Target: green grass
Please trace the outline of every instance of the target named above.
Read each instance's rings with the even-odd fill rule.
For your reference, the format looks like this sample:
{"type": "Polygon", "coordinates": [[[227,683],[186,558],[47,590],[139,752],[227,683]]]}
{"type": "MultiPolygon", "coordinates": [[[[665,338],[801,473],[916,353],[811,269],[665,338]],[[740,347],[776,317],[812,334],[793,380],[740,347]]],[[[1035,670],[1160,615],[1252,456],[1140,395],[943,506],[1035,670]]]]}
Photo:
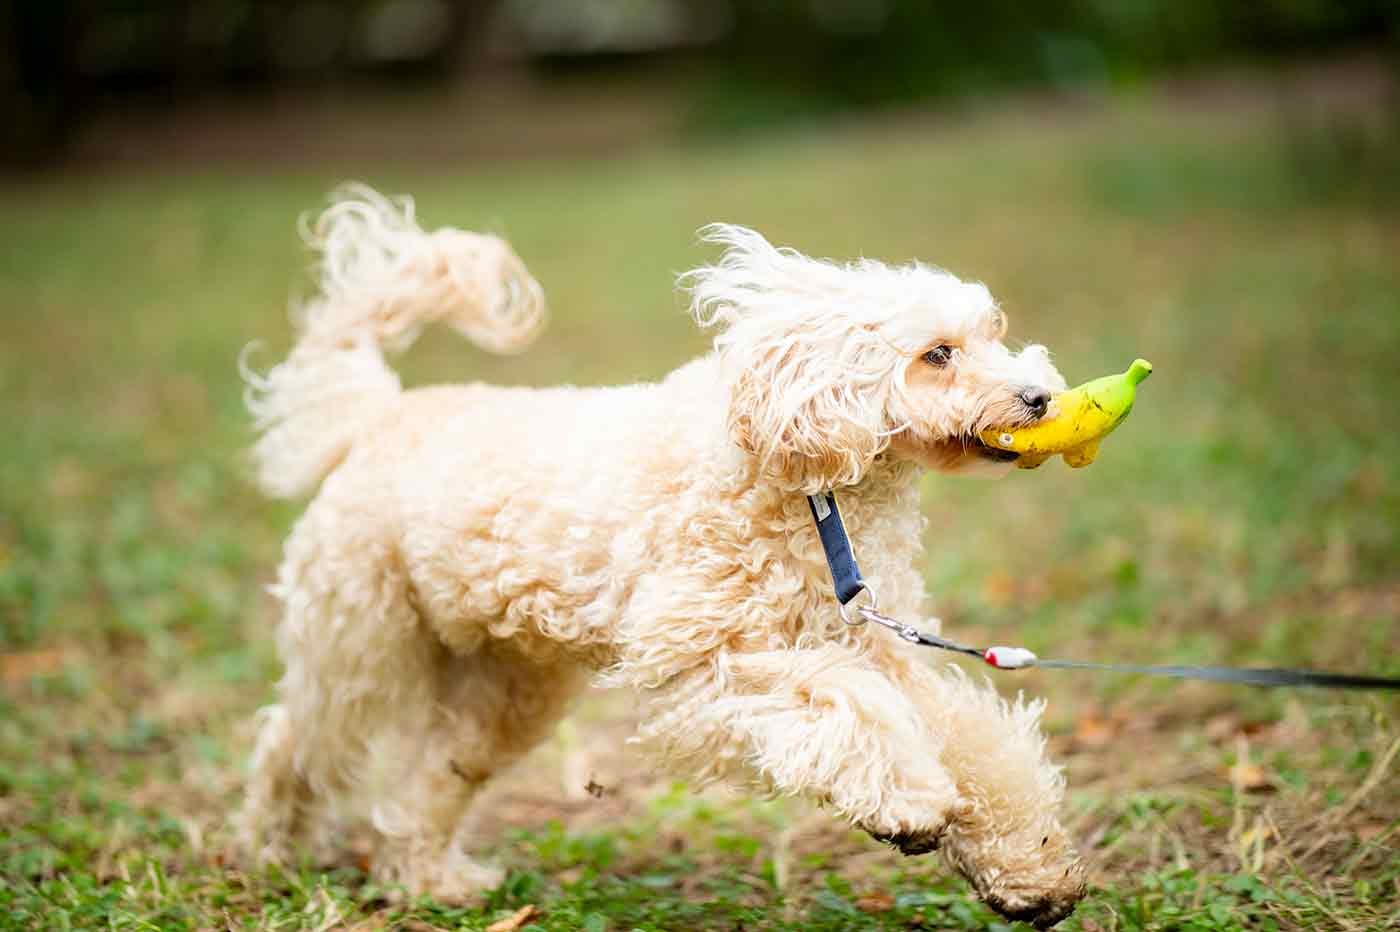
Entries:
{"type": "MultiPolygon", "coordinates": [[[[1400,675],[1400,421],[1400,222],[1392,157],[1335,160],[1254,105],[1191,113],[1146,94],[1091,111],[1005,112],[934,122],[912,115],[838,130],[651,152],[612,162],[564,160],[464,171],[359,166],[357,174],[385,189],[414,191],[427,222],[506,230],[550,294],[555,321],[537,349],[517,359],[492,359],[434,331],[404,361],[410,379],[597,383],[657,377],[704,347],[671,288],[674,274],[708,257],[693,244],[694,228],[713,219],[740,221],[815,254],[926,258],[989,284],[1011,316],[1013,338],[1048,342],[1072,383],[1149,356],[1157,367],[1135,414],[1086,473],[1055,463],[997,484],[928,479],[928,581],[949,633],[1089,659],[1313,665],[1400,675]]],[[[345,172],[231,171],[81,179],[0,190],[0,425],[0,928],[478,928],[531,903],[541,930],[1004,928],[933,860],[903,860],[800,804],[692,794],[655,777],[624,751],[627,702],[596,697],[496,790],[480,842],[513,871],[480,908],[401,902],[356,870],[245,873],[229,858],[229,815],[237,804],[254,709],[272,696],[274,607],[262,592],[295,509],[261,501],[244,475],[248,433],[234,361],[245,342],[266,339],[266,362],[287,346],[286,293],[304,282],[293,225],[345,172]],[[578,791],[593,774],[609,789],[597,800],[578,791]]],[[[1048,696],[1052,753],[1068,767],[1067,820],[1093,863],[1094,891],[1065,929],[1377,928],[1400,912],[1400,781],[1396,781],[1397,704],[1390,697],[1239,689],[1041,672],[1003,678],[1000,686],[1048,696]]]]}

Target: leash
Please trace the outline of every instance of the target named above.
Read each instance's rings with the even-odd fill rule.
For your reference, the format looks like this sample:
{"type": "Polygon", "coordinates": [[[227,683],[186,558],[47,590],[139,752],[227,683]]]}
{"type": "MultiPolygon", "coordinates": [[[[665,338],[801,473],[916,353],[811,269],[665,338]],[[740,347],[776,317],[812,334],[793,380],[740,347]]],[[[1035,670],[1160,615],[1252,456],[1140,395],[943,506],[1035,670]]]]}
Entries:
{"type": "Polygon", "coordinates": [[[1266,687],[1307,687],[1368,690],[1400,690],[1400,678],[1280,668],[1243,668],[1216,666],[1120,664],[1041,658],[1027,648],[1010,646],[972,647],[930,633],[879,612],[877,598],[861,575],[833,493],[808,496],[808,502],[833,580],[841,618],[848,625],[856,626],[871,622],[887,628],[909,643],[977,657],[996,670],[1014,670],[1032,668],[1093,671],[1198,680],[1266,687]],[[850,607],[861,591],[867,593],[869,604],[850,607]]]}

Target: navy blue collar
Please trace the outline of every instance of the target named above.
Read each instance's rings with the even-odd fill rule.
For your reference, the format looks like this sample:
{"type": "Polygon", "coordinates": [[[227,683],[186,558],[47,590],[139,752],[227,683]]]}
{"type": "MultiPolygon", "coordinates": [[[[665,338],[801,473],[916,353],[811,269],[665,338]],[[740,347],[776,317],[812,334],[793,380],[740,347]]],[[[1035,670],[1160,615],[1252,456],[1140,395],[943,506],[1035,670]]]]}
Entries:
{"type": "Polygon", "coordinates": [[[808,495],[808,501],[832,577],[836,595],[841,605],[846,605],[867,586],[861,575],[833,493],[828,492],[817,495],[808,495]]]}

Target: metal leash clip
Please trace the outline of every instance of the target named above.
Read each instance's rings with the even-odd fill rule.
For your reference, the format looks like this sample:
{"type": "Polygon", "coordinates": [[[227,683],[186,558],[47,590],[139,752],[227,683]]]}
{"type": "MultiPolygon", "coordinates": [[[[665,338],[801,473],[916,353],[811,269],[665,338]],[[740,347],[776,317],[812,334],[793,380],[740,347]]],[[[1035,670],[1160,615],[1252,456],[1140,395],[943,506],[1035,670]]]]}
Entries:
{"type": "MultiPolygon", "coordinates": [[[[838,608],[841,619],[846,625],[854,627],[862,625],[868,621],[867,613],[878,615],[878,599],[873,590],[866,585],[862,585],[861,591],[869,595],[869,605],[856,607],[857,618],[853,621],[850,614],[850,603],[838,603],[838,608]]],[[[859,596],[859,592],[851,599],[852,603],[859,596]]]]}
{"type": "Polygon", "coordinates": [[[912,643],[921,643],[921,633],[915,626],[903,623],[878,611],[878,601],[873,591],[867,587],[864,591],[870,593],[870,604],[855,607],[855,612],[858,617],[854,622],[850,617],[847,605],[840,605],[839,609],[842,621],[851,626],[859,626],[869,622],[873,622],[897,633],[902,639],[912,643]]]}

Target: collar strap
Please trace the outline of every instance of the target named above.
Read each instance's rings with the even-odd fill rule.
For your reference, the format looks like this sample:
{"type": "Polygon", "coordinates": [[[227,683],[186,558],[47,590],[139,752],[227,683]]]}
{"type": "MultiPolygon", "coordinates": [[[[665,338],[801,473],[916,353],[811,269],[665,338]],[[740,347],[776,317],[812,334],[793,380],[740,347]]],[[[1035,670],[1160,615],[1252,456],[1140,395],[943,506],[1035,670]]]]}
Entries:
{"type": "Polygon", "coordinates": [[[836,595],[841,605],[846,605],[867,587],[861,575],[833,493],[828,492],[817,495],[808,495],[808,502],[833,580],[836,595]]]}

